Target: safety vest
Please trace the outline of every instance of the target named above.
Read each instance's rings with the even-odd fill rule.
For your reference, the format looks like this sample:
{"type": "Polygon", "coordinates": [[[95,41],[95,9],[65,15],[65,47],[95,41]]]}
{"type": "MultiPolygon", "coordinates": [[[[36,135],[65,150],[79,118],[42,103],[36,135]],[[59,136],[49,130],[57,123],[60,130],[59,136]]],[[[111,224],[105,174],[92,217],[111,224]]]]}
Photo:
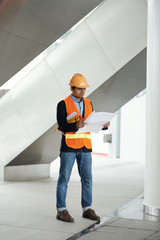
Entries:
{"type": "MultiPolygon", "coordinates": [[[[65,133],[65,141],[68,147],[70,147],[74,149],[78,149],[83,147],[84,146],[89,149],[93,148],[92,147],[91,138],[90,132],[86,132],[78,134],[77,134],[74,132],[69,132],[65,133]]],[[[79,116],[81,117],[81,120],[85,120],[92,112],[92,107],[91,103],[89,99],[83,98],[84,100],[84,118],[82,117],[80,113],[71,96],[70,95],[65,99],[64,99],[66,106],[67,116],[74,112],[75,112],[78,114],[74,117],[79,116]]]]}

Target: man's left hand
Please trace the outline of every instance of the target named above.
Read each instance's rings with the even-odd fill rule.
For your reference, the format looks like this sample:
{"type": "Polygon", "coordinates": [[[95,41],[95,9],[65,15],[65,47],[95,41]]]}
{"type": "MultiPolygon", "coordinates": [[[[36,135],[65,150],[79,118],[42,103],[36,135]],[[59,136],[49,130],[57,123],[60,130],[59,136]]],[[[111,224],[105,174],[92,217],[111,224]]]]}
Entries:
{"type": "Polygon", "coordinates": [[[103,125],[103,127],[108,128],[110,125],[110,121],[108,122],[107,123],[103,125]]]}

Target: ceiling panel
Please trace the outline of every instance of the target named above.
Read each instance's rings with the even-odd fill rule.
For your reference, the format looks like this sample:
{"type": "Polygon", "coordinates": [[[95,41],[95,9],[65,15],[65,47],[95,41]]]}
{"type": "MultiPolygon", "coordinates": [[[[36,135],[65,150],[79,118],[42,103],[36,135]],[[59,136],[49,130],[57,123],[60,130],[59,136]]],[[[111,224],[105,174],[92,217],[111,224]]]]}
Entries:
{"type": "Polygon", "coordinates": [[[63,97],[63,93],[55,78],[50,71],[46,62],[41,62],[34,70],[30,72],[28,76],[18,83],[15,88],[13,88],[11,92],[12,100],[17,109],[31,136],[33,140],[35,139],[47,129],[51,127],[56,120],[56,105],[59,100],[63,97]]]}
{"type": "Polygon", "coordinates": [[[87,79],[91,88],[86,90],[89,94],[91,89],[92,91],[97,88],[103,81],[111,76],[115,71],[115,70],[101,48],[86,24],[82,23],[76,30],[70,34],[68,38],[63,41],[46,59],[58,81],[67,96],[70,92],[68,84],[70,79],[74,73],[82,73],[87,79]]]}
{"type": "Polygon", "coordinates": [[[130,60],[137,54],[144,49],[144,46],[146,46],[147,32],[147,7],[143,0],[136,0],[132,1],[124,0],[118,1],[120,0],[113,0],[111,1],[107,1],[103,4],[103,8],[100,8],[91,15],[86,21],[92,31],[107,55],[114,67],[118,70],[128,61],[130,60]]]}
{"type": "Polygon", "coordinates": [[[87,0],[44,0],[46,1],[38,0],[33,1],[29,0],[0,0],[0,35],[4,35],[4,31],[7,35],[5,43],[0,36],[0,51],[3,50],[2,54],[0,54],[0,87],[9,79],[31,61],[35,57],[49,46],[91,11],[98,5],[103,1],[101,0],[93,0],[95,1],[87,0]]]}

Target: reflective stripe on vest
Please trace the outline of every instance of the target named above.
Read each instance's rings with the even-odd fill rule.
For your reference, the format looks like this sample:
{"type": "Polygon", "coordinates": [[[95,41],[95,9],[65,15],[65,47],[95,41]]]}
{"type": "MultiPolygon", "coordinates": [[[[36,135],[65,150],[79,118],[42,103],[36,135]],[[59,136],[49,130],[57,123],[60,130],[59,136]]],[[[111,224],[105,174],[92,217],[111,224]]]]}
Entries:
{"type": "Polygon", "coordinates": [[[66,139],[75,139],[84,138],[91,139],[91,135],[89,134],[84,133],[82,134],[66,134],[66,139]]]}

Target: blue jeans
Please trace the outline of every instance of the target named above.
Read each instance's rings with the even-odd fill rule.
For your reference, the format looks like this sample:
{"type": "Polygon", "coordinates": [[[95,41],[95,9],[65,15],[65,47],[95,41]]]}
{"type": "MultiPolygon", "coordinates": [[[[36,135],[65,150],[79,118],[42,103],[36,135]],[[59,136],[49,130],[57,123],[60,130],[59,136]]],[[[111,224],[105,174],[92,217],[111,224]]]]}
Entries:
{"type": "MultiPolygon", "coordinates": [[[[57,191],[56,195],[57,199],[57,210],[60,211],[66,209],[66,202],[67,188],[71,173],[75,160],[76,158],[78,167],[79,174],[81,178],[82,193],[81,194],[81,204],[84,211],[91,207],[92,203],[92,159],[91,154],[90,152],[86,152],[80,151],[82,152],[61,152],[60,155],[60,165],[59,176],[57,184],[57,191]]],[[[74,192],[73,194],[73,199],[74,197],[74,192]]]]}

